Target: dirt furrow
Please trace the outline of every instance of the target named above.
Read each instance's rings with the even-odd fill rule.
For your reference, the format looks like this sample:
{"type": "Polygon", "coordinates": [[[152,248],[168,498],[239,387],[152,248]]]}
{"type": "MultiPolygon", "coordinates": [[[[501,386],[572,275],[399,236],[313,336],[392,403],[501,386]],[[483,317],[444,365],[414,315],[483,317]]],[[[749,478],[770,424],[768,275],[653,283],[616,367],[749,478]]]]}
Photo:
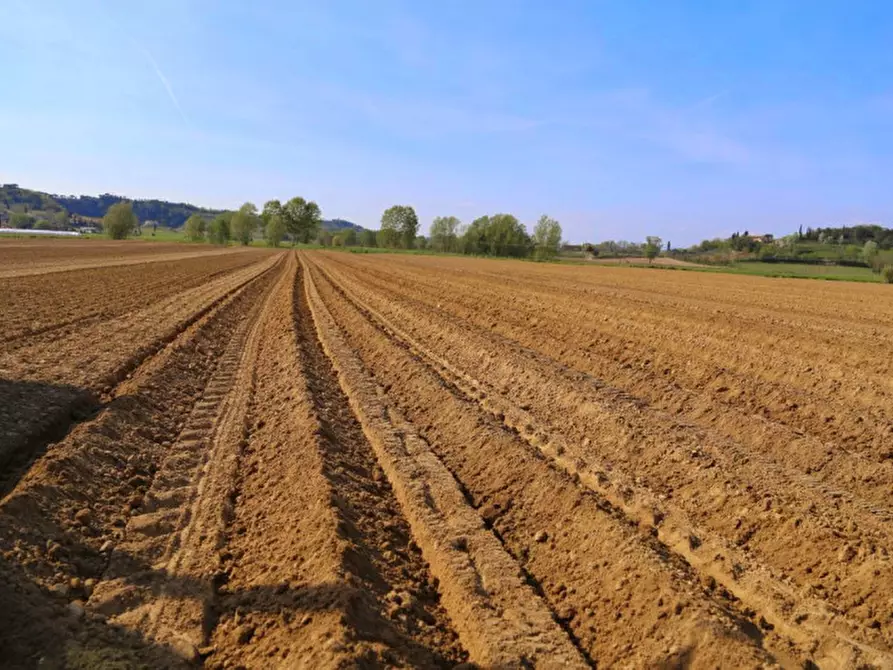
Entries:
{"type": "MultiPolygon", "coordinates": [[[[452,476],[396,408],[388,404],[381,389],[370,380],[356,355],[348,348],[312,282],[307,281],[307,296],[322,343],[339,371],[339,379],[372,444],[367,458],[377,455],[411,524],[412,531],[436,575],[448,609],[473,660],[487,667],[510,667],[547,663],[562,667],[586,667],[587,661],[557,624],[549,611],[525,582],[525,574],[486,527],[479,515],[469,504],[452,476]]],[[[306,269],[303,278],[310,280],[306,269]]]]}
{"type": "MultiPolygon", "coordinates": [[[[181,244],[156,244],[146,243],[128,246],[126,242],[121,246],[103,251],[103,245],[94,242],[89,249],[73,247],[54,239],[54,247],[48,247],[45,243],[37,246],[37,251],[30,255],[27,246],[4,243],[0,249],[5,265],[0,272],[0,280],[12,278],[18,279],[39,275],[52,275],[62,272],[71,272],[105,268],[189,260],[238,254],[257,254],[257,249],[221,248],[202,246],[184,252],[181,244]],[[58,256],[53,260],[46,260],[53,255],[58,256]]],[[[106,243],[108,249],[113,243],[106,243]]],[[[80,241],[74,245],[83,245],[80,241]]]]}
{"type": "Polygon", "coordinates": [[[131,501],[138,513],[129,519],[120,542],[112,549],[109,566],[96,587],[87,606],[109,618],[111,623],[137,629],[156,642],[169,645],[186,660],[194,661],[207,646],[216,620],[214,609],[220,563],[216,553],[223,546],[225,529],[232,513],[231,489],[236,478],[239,455],[247,429],[249,402],[254,386],[254,367],[258,346],[258,318],[269,301],[269,294],[256,302],[236,325],[213,375],[154,477],[143,499],[131,501]]]}
{"type": "Polygon", "coordinates": [[[273,267],[275,258],[153,305],[136,315],[131,315],[92,327],[93,335],[86,339],[98,341],[93,350],[75,349],[50,342],[29,345],[27,355],[21,352],[0,354],[0,374],[6,371],[15,382],[0,380],[0,390],[5,398],[19,400],[14,404],[4,404],[0,413],[0,432],[5,436],[0,448],[0,466],[5,470],[0,486],[0,496],[8,493],[35,459],[42,454],[50,443],[59,439],[78,421],[97,412],[115,396],[117,386],[124,383],[194,324],[273,267]],[[21,372],[22,368],[31,370],[30,374],[21,372]]]}
{"type": "Polygon", "coordinates": [[[231,253],[171,262],[147,263],[133,266],[71,271],[51,278],[37,277],[0,280],[0,311],[5,317],[0,328],[0,345],[6,350],[27,342],[40,335],[71,336],[87,320],[108,319],[123,313],[144,307],[167,296],[180,293],[227,273],[236,271],[262,260],[266,254],[231,253]]]}
{"type": "Polygon", "coordinates": [[[381,332],[316,271],[312,272],[323,300],[368,370],[465,488],[470,498],[539,586],[544,597],[589,655],[598,662],[643,665],[680,662],[708,665],[719,663],[742,665],[765,663],[770,658],[760,646],[764,632],[738,616],[721,597],[700,584],[690,566],[668,554],[665,547],[630,523],[618,510],[558,468],[474,402],[468,400],[427,365],[381,332]]]}
{"type": "MultiPolygon", "coordinates": [[[[874,631],[862,630],[838,614],[838,601],[821,602],[822,593],[800,591],[785,572],[786,565],[795,565],[787,555],[774,575],[733,542],[718,542],[713,530],[699,528],[695,516],[683,513],[660,485],[651,490],[638,469],[625,472],[622,461],[597,456],[610,443],[618,450],[634,451],[636,435],[672,430],[673,420],[660,416],[653,429],[638,425],[644,412],[649,418],[653,413],[605,388],[535,354],[490,335],[435,317],[437,310],[400,310],[392,299],[372,297],[366,288],[339,275],[339,279],[361,293],[364,309],[375,305],[392,314],[393,321],[378,314],[377,318],[415,347],[455,380],[469,384],[465,392],[572,473],[579,474],[585,482],[646,527],[653,527],[661,539],[706,575],[743,599],[754,614],[754,620],[764,616],[782,635],[797,643],[801,655],[851,658],[860,649],[869,657],[883,658],[890,653],[874,631]],[[595,415],[587,409],[588,422],[581,431],[573,431],[575,413],[597,401],[600,411],[623,418],[620,441],[615,428],[594,423],[595,415]],[[436,354],[396,327],[397,322],[441,352],[436,354]],[[548,392],[550,403],[543,407],[539,395],[548,392]],[[515,364],[509,351],[519,358],[515,364]]],[[[681,433],[678,441],[668,440],[662,451],[671,450],[670,467],[683,466],[696,478],[736,471],[750,460],[740,453],[732,462],[727,458],[736,453],[736,447],[703,435],[689,445],[681,433]],[[681,458],[671,457],[674,450],[681,458]]],[[[772,495],[773,521],[791,502],[788,489],[802,485],[790,480],[776,485],[772,495]]],[[[807,533],[799,506],[790,513],[799,516],[795,533],[820,542],[819,528],[807,533]]],[[[852,519],[854,514],[825,509],[823,514],[852,519]]],[[[823,495],[818,491],[810,504],[827,507],[823,495]]],[[[771,479],[769,464],[762,464],[762,479],[771,479]]],[[[831,554],[830,569],[839,571],[836,554],[831,554]]],[[[767,483],[755,474],[751,479],[765,489],[767,483]]],[[[778,529],[783,538],[792,532],[784,525],[778,529]]],[[[683,500],[699,500],[693,496],[679,496],[683,500]]]]}
{"type": "Polygon", "coordinates": [[[220,556],[223,568],[209,668],[240,664],[252,667],[283,663],[305,667],[332,667],[344,663],[377,666],[451,667],[464,659],[416,548],[411,545],[408,527],[340,390],[317,338],[290,259],[289,275],[270,303],[260,345],[250,423],[233,492],[234,512],[220,556]]]}
{"type": "MultiPolygon", "coordinates": [[[[33,620],[14,621],[4,632],[3,639],[17,650],[14,658],[22,660],[29,654],[49,653],[50,657],[96,658],[108,663],[165,658],[163,665],[175,664],[178,657],[139,634],[106,624],[103,612],[86,610],[84,605],[108,567],[111,552],[124,535],[128,523],[140,513],[147,493],[220,359],[251,306],[262,297],[279,272],[254,273],[254,278],[216,305],[130,374],[115,390],[115,396],[95,419],[78,425],[38,461],[0,505],[0,556],[13,568],[4,576],[16,597],[29,603],[26,609],[45,613],[46,624],[59,638],[58,644],[48,651],[33,620]]],[[[204,306],[193,302],[193,313],[204,306]]]]}
{"type": "MultiPolygon", "coordinates": [[[[488,292],[469,279],[446,287],[422,276],[409,284],[396,271],[374,272],[371,278],[364,269],[364,285],[422,300],[427,308],[443,303],[451,318],[468,320],[478,328],[491,329],[534,349],[552,351],[557,359],[637,395],[664,410],[748,444],[752,450],[777,459],[780,467],[795,467],[800,473],[865,499],[867,505],[884,506],[893,490],[893,454],[888,445],[893,426],[878,391],[888,380],[875,363],[848,365],[844,376],[839,369],[826,370],[828,357],[789,352],[777,366],[766,357],[782,343],[793,339],[801,343],[802,333],[788,329],[774,337],[765,325],[748,330],[737,315],[730,325],[698,322],[682,326],[685,313],[669,312],[667,306],[651,304],[632,311],[629,304],[606,309],[604,295],[575,300],[562,293],[535,299],[500,286],[488,292]],[[755,331],[760,334],[758,348],[742,356],[741,339],[755,331]],[[841,393],[841,385],[864,373],[871,375],[861,380],[856,397],[841,393]],[[662,319],[652,328],[647,322],[658,318],[662,319]],[[735,366],[734,356],[745,362],[735,366]],[[599,309],[588,306],[594,299],[599,309]],[[480,309],[483,300],[490,307],[480,309]]],[[[864,348],[848,340],[851,350],[864,348]]],[[[563,292],[574,294],[572,285],[563,292]]]]}

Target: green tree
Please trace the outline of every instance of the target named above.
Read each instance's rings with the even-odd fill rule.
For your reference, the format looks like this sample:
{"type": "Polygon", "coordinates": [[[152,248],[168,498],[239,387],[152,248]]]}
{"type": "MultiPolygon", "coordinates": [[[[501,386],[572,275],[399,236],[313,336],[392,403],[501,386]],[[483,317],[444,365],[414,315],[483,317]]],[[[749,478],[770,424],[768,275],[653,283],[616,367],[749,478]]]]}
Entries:
{"type": "Polygon", "coordinates": [[[54,212],[52,216],[52,221],[54,229],[59,230],[66,230],[69,226],[69,215],[67,211],[63,209],[54,212]]]}
{"type": "Polygon", "coordinates": [[[474,220],[465,231],[462,237],[460,246],[463,253],[472,255],[487,254],[489,250],[488,238],[490,225],[490,216],[483,216],[474,220]]]}
{"type": "Polygon", "coordinates": [[[103,227],[107,235],[112,239],[124,239],[135,232],[138,228],[139,224],[130,202],[121,201],[115,204],[109,208],[102,221],[103,227]]]}
{"type": "Polygon", "coordinates": [[[398,232],[393,228],[383,225],[381,229],[376,234],[376,246],[382,248],[398,248],[400,237],[398,232]]]}
{"type": "Polygon", "coordinates": [[[231,237],[230,224],[232,216],[232,212],[225,212],[212,220],[208,227],[208,238],[210,242],[220,245],[227,245],[231,237]]]}
{"type": "Polygon", "coordinates": [[[651,264],[658,255],[662,247],[662,241],[660,237],[654,236],[648,236],[646,239],[646,243],[644,249],[644,253],[651,264]]]}
{"type": "Polygon", "coordinates": [[[377,231],[365,229],[360,233],[360,242],[361,246],[369,248],[373,248],[377,246],[377,231]]]}
{"type": "Polygon", "coordinates": [[[230,225],[231,237],[243,245],[249,245],[252,241],[254,232],[257,227],[258,221],[257,209],[254,204],[249,202],[244,204],[233,216],[230,225]]]}
{"type": "Polygon", "coordinates": [[[878,245],[874,240],[866,241],[862,249],[862,257],[869,266],[873,266],[875,260],[878,255],[878,245]]]}
{"type": "Polygon", "coordinates": [[[27,229],[32,228],[34,221],[34,217],[28,214],[20,212],[13,212],[9,218],[9,226],[13,228],[27,229]]]}
{"type": "Polygon", "coordinates": [[[287,230],[283,208],[279,200],[274,199],[266,202],[260,217],[263,224],[264,236],[270,246],[278,247],[287,234],[287,230]]]}
{"type": "Polygon", "coordinates": [[[187,240],[194,242],[204,241],[206,229],[206,222],[199,214],[194,214],[184,223],[184,233],[187,240]]]}
{"type": "Polygon", "coordinates": [[[350,228],[346,228],[343,233],[343,240],[344,246],[356,246],[358,242],[356,229],[350,228]]]}
{"type": "Polygon", "coordinates": [[[381,232],[390,231],[385,235],[388,247],[395,247],[399,245],[407,249],[411,249],[415,240],[419,228],[418,218],[415,211],[411,206],[395,205],[386,210],[383,214],[381,220],[381,232]]]}
{"type": "Polygon", "coordinates": [[[486,236],[490,255],[499,256],[524,257],[529,253],[530,239],[524,226],[511,214],[496,214],[489,218],[489,224],[486,236]]]}
{"type": "Polygon", "coordinates": [[[274,199],[266,202],[263,207],[261,218],[266,225],[275,217],[283,217],[283,208],[279,200],[274,199]]]}
{"type": "Polygon", "coordinates": [[[416,237],[414,244],[414,248],[422,250],[427,249],[429,245],[429,239],[422,235],[416,237]]]}
{"type": "Polygon", "coordinates": [[[455,216],[447,216],[445,217],[436,217],[433,221],[430,228],[430,247],[437,251],[446,252],[457,251],[457,236],[462,222],[455,216]]]}
{"type": "Polygon", "coordinates": [[[549,217],[545,214],[540,217],[535,227],[532,240],[534,245],[536,258],[544,260],[553,258],[558,252],[561,242],[562,230],[558,221],[549,217]]]}
{"type": "Polygon", "coordinates": [[[286,228],[296,242],[309,243],[317,233],[321,226],[322,218],[319,206],[314,201],[307,201],[300,197],[295,197],[288,201],[282,208],[282,213],[286,228]]]}
{"type": "Polygon", "coordinates": [[[316,243],[322,246],[328,247],[332,245],[332,241],[333,237],[329,231],[325,229],[320,229],[317,234],[316,239],[316,243]]]}
{"type": "Polygon", "coordinates": [[[283,218],[278,216],[276,216],[269,219],[264,228],[265,238],[270,246],[277,248],[284,238],[287,232],[283,218]]]}

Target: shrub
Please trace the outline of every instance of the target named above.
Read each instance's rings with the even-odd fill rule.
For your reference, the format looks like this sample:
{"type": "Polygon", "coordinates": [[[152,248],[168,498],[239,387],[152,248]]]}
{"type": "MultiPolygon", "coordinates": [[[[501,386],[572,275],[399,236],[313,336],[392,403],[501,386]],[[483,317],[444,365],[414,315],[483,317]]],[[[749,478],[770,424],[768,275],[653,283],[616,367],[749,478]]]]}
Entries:
{"type": "Polygon", "coordinates": [[[882,279],[884,283],[893,284],[893,265],[887,265],[883,267],[881,273],[882,279]]]}
{"type": "Polygon", "coordinates": [[[108,237],[118,240],[126,238],[138,229],[139,223],[134,213],[130,202],[122,201],[111,206],[103,218],[103,227],[108,237]]]}

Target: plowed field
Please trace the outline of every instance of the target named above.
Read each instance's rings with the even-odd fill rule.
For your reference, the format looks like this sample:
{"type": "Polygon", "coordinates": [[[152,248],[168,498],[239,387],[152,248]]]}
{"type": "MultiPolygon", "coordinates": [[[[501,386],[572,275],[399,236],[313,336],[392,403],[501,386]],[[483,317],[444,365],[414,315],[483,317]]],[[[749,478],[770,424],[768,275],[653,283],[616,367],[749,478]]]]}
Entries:
{"type": "Polygon", "coordinates": [[[147,258],[86,256],[76,267],[53,250],[0,276],[0,495],[0,665],[7,667],[615,667],[893,667],[893,361],[893,294],[886,287],[605,267],[570,267],[505,261],[309,252],[221,251],[180,257],[168,247],[147,258]]]}

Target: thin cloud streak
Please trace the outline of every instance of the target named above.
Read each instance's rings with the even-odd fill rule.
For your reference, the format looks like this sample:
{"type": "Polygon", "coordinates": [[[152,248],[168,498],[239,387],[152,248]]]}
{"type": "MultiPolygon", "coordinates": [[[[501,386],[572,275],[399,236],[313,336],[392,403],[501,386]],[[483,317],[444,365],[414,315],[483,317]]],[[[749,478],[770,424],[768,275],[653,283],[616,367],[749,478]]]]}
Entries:
{"type": "Polygon", "coordinates": [[[728,95],[730,91],[726,89],[697,101],[688,107],[687,107],[685,111],[690,112],[705,107],[709,107],[718,100],[728,95]]]}
{"type": "Polygon", "coordinates": [[[114,25],[119,32],[126,32],[129,40],[134,49],[142,53],[158,77],[166,91],[170,100],[180,115],[184,122],[188,124],[188,120],[177,98],[169,81],[160,68],[149,50],[139,44],[136,40],[122,24],[100,4],[96,6],[100,14],[107,21],[114,25]]]}
{"type": "Polygon", "coordinates": [[[134,44],[145,56],[154,70],[156,74],[162,83],[170,99],[182,118],[184,122],[188,123],[188,120],[168,80],[149,51],[134,42],[134,44]]]}

